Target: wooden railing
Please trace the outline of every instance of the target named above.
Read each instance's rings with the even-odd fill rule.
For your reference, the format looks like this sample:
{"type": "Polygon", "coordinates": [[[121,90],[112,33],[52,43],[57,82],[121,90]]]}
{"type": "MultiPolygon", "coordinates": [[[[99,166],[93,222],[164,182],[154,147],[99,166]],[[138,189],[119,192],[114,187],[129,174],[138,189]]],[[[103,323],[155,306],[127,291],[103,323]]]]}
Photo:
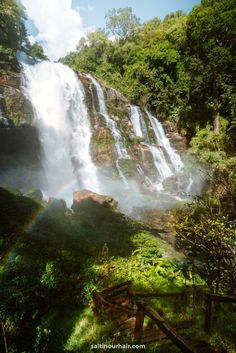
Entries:
{"type": "Polygon", "coordinates": [[[236,296],[224,295],[211,294],[207,294],[206,296],[206,300],[205,319],[205,331],[209,333],[211,329],[212,319],[212,304],[215,303],[221,303],[219,302],[226,303],[236,303],[236,296]]]}
{"type": "Polygon", "coordinates": [[[105,289],[100,292],[93,291],[93,299],[95,306],[96,310],[98,310],[102,306],[106,307],[115,311],[119,311],[124,312],[132,316],[135,312],[130,308],[128,306],[131,302],[131,298],[132,296],[130,288],[131,284],[131,281],[128,281],[121,284],[111,287],[105,289]],[[119,305],[123,302],[126,305],[119,305]]]}
{"type": "Polygon", "coordinates": [[[117,311],[128,314],[129,317],[135,318],[134,335],[134,340],[140,343],[142,342],[143,326],[145,316],[149,317],[153,322],[166,336],[174,344],[181,349],[183,353],[195,353],[194,349],[187,344],[182,337],[179,336],[164,320],[157,312],[143,302],[138,301],[136,302],[135,298],[140,297],[176,297],[183,296],[184,292],[178,293],[154,293],[133,292],[131,288],[131,281],[128,281],[121,284],[107,288],[99,292],[93,291],[93,297],[96,313],[103,306],[112,311],[117,311]],[[124,306],[120,304],[124,302],[124,306]],[[136,310],[133,307],[135,304],[136,310]]]}
{"type": "Polygon", "coordinates": [[[136,315],[135,331],[134,336],[135,334],[135,339],[137,342],[141,342],[142,338],[143,326],[145,316],[149,317],[159,328],[172,342],[174,344],[179,348],[180,348],[183,353],[193,353],[196,351],[186,343],[183,338],[176,333],[164,320],[157,312],[150,307],[144,303],[140,302],[137,302],[137,305],[138,309],[136,315]]]}

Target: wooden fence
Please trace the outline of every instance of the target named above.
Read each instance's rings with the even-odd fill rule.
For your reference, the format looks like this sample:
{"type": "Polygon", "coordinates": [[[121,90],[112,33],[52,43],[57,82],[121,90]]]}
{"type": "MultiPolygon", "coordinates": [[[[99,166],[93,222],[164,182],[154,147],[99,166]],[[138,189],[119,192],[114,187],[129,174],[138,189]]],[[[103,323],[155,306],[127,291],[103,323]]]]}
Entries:
{"type": "Polygon", "coordinates": [[[99,292],[93,292],[93,298],[96,313],[98,313],[100,308],[103,306],[113,312],[118,311],[127,314],[128,317],[135,320],[133,336],[135,341],[141,343],[142,339],[145,315],[157,326],[159,330],[163,332],[170,341],[175,345],[180,348],[183,353],[195,353],[195,350],[167,324],[163,318],[153,309],[144,303],[136,300],[137,297],[174,297],[183,296],[183,292],[179,293],[153,293],[133,292],[131,288],[131,280],[118,285],[107,288],[99,292]]]}

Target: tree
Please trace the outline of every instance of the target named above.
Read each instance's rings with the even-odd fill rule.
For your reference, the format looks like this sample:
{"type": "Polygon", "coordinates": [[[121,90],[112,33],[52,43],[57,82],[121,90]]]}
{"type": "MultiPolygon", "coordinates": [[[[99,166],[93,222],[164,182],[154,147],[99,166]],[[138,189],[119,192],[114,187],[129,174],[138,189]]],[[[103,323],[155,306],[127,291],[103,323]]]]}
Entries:
{"type": "Polygon", "coordinates": [[[44,53],[44,51],[41,45],[37,42],[35,43],[30,47],[28,55],[29,54],[33,59],[40,60],[48,60],[47,56],[44,53]]]}
{"type": "Polygon", "coordinates": [[[2,58],[0,65],[3,68],[11,66],[16,60],[15,56],[17,50],[21,50],[23,46],[27,41],[26,36],[26,31],[23,20],[24,18],[24,12],[23,7],[14,0],[0,0],[0,54],[2,58]]]}
{"type": "Polygon", "coordinates": [[[185,13],[181,10],[179,10],[175,12],[172,12],[166,15],[163,21],[164,22],[166,22],[172,19],[175,19],[180,17],[185,16],[185,13]]]}
{"type": "Polygon", "coordinates": [[[221,205],[217,199],[206,197],[202,197],[195,202],[175,211],[172,224],[177,236],[177,245],[181,247],[192,260],[196,260],[197,264],[196,269],[202,278],[205,278],[207,285],[212,293],[225,292],[229,292],[234,293],[236,288],[236,252],[235,248],[236,242],[236,220],[230,220],[228,216],[224,214],[221,209],[221,205]]]}
{"type": "Polygon", "coordinates": [[[112,33],[118,40],[123,41],[134,37],[140,25],[140,21],[132,12],[132,8],[128,7],[123,8],[115,9],[114,8],[107,13],[105,17],[106,21],[106,27],[110,33],[112,33]]]}
{"type": "MultiPolygon", "coordinates": [[[[187,25],[187,30],[186,53],[189,57],[187,60],[187,66],[193,79],[192,94],[197,93],[192,100],[196,105],[199,96],[201,100],[202,110],[208,111],[208,114],[211,119],[215,131],[219,131],[219,117],[223,107],[227,95],[226,92],[231,90],[231,99],[235,100],[235,96],[232,91],[233,84],[235,75],[235,69],[236,65],[235,60],[236,41],[235,22],[236,13],[235,0],[204,0],[201,5],[194,8],[188,18],[187,25]]],[[[229,104],[233,105],[232,100],[229,104]]]]}
{"type": "Polygon", "coordinates": [[[159,17],[154,17],[154,18],[148,21],[144,22],[141,28],[141,32],[148,33],[150,31],[156,30],[161,25],[161,21],[159,17]]]}

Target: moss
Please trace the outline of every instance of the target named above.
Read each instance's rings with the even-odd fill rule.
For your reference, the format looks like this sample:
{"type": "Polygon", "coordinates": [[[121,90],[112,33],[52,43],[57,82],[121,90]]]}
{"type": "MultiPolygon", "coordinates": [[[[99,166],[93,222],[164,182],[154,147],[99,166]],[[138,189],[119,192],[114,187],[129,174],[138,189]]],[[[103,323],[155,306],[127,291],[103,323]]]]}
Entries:
{"type": "Polygon", "coordinates": [[[128,177],[134,176],[133,175],[135,172],[136,174],[136,164],[134,160],[130,159],[123,159],[122,161],[122,158],[119,162],[121,168],[124,174],[128,177]]]}
{"type": "Polygon", "coordinates": [[[127,116],[128,112],[127,109],[122,102],[121,102],[116,99],[110,99],[106,101],[107,108],[110,114],[116,116],[120,119],[122,119],[122,117],[127,116]]]}
{"type": "Polygon", "coordinates": [[[114,157],[114,142],[110,132],[106,127],[100,127],[94,131],[93,136],[91,143],[92,154],[94,159],[98,164],[103,163],[107,161],[111,161],[114,157]]]}

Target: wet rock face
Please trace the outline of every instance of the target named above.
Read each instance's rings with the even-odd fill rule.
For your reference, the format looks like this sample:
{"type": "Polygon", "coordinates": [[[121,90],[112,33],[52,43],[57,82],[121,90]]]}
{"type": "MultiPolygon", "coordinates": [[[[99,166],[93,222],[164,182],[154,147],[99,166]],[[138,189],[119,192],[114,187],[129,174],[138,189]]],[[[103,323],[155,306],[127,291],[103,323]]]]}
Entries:
{"type": "Polygon", "coordinates": [[[15,165],[39,167],[41,162],[40,161],[40,151],[41,149],[37,131],[35,127],[27,125],[22,125],[18,127],[5,128],[3,127],[0,128],[0,166],[2,171],[15,165]]]}
{"type": "Polygon", "coordinates": [[[6,117],[10,119],[12,123],[12,125],[17,126],[24,124],[32,125],[33,121],[33,110],[31,104],[24,95],[21,88],[21,77],[20,73],[14,72],[10,72],[0,77],[0,92],[2,99],[1,106],[2,110],[6,117]]]}
{"type": "Polygon", "coordinates": [[[21,75],[17,72],[8,72],[0,77],[0,111],[1,115],[0,128],[0,183],[7,186],[16,187],[25,191],[32,188],[37,188],[39,184],[41,165],[41,145],[39,139],[37,128],[33,124],[33,112],[31,104],[24,95],[21,86],[21,75]]]}

